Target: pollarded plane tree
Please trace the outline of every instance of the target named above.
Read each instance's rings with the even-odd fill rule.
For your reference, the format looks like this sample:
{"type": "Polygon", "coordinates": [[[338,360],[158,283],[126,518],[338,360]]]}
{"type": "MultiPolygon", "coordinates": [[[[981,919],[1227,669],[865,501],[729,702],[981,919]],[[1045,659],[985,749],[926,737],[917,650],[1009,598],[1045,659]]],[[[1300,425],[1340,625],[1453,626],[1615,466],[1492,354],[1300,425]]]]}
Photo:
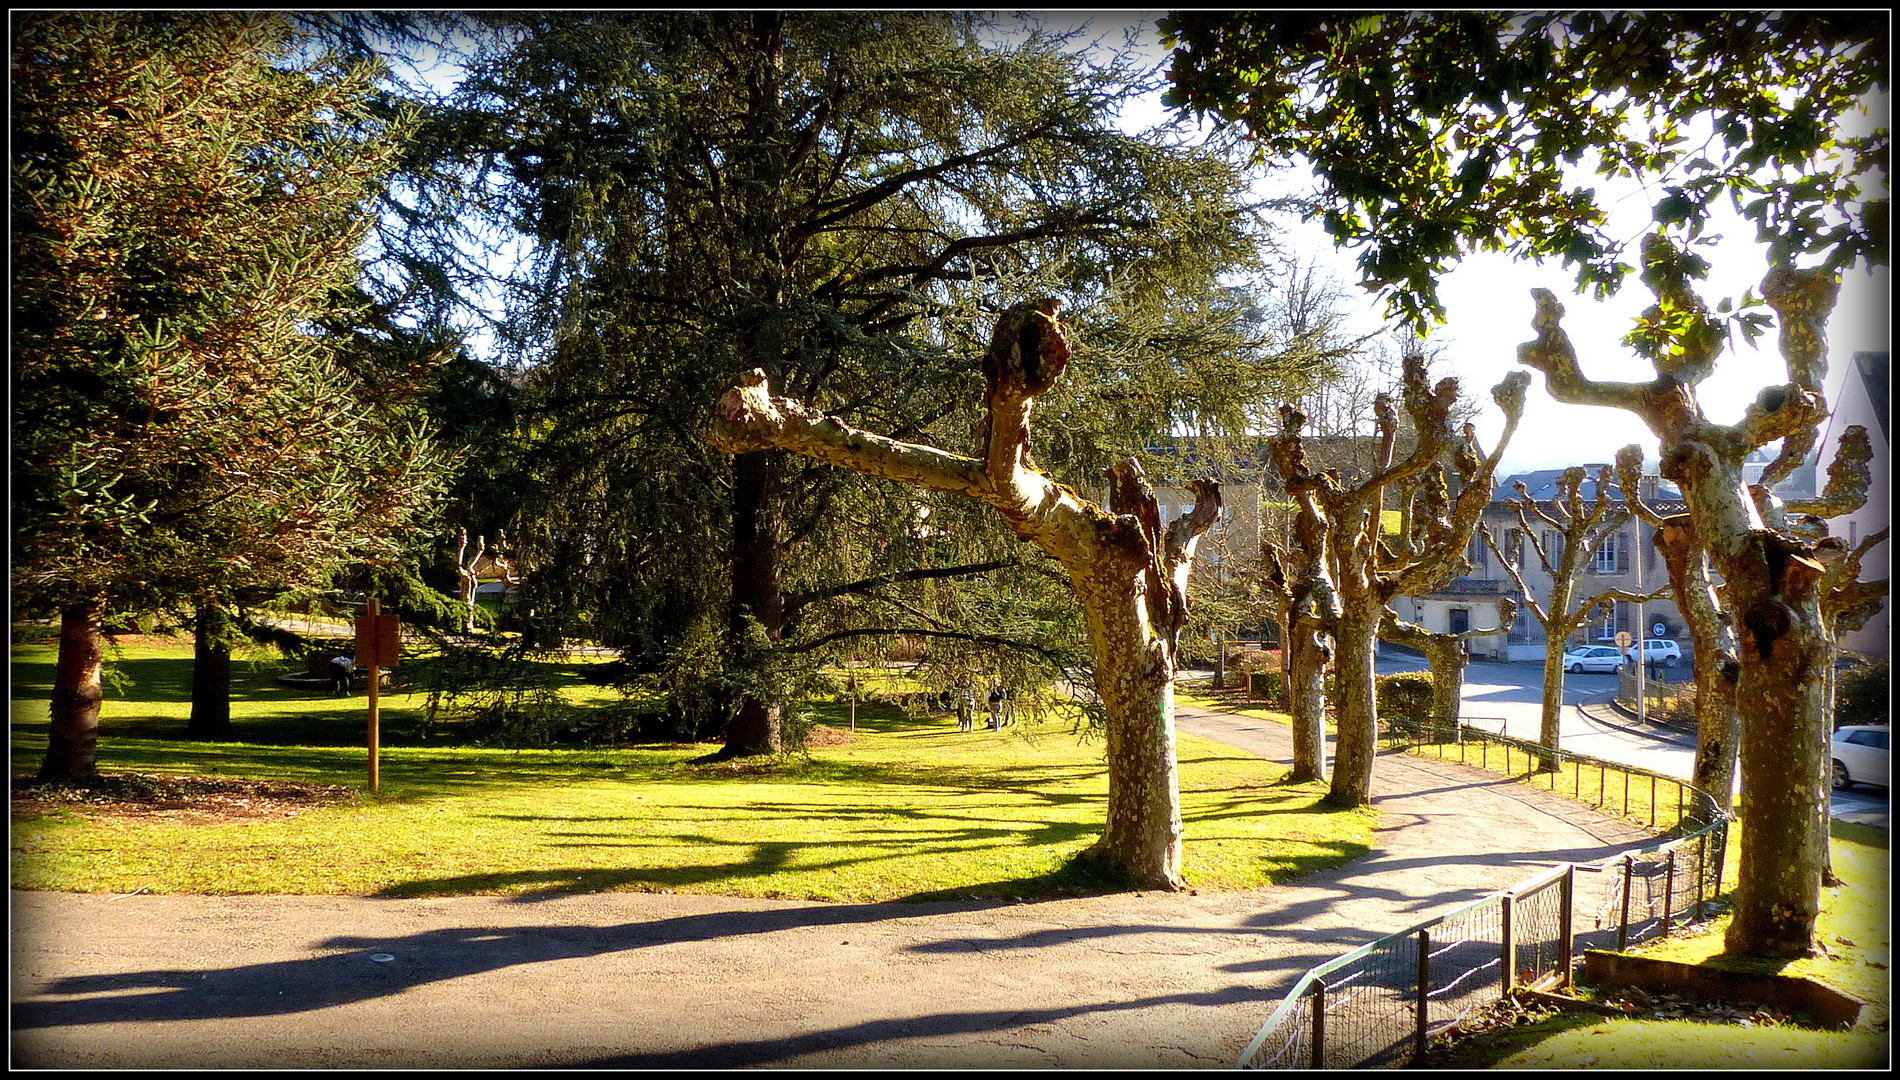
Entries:
{"type": "MultiPolygon", "coordinates": [[[[1522,390],[1506,388],[1502,402],[1516,401],[1516,406],[1506,404],[1507,426],[1497,449],[1488,459],[1477,449],[1472,424],[1464,425],[1466,445],[1452,456],[1461,484],[1456,502],[1449,497],[1442,462],[1395,485],[1399,527],[1379,553],[1384,567],[1394,571],[1408,567],[1415,572],[1400,595],[1417,596],[1446,587],[1473,568],[1462,553],[1471,531],[1486,505],[1479,495],[1489,492],[1498,459],[1517,424],[1513,407],[1521,408],[1522,390]],[[1458,558],[1443,558],[1455,548],[1458,558]]],[[[1420,650],[1427,657],[1432,673],[1432,715],[1455,720],[1460,715],[1465,671],[1469,663],[1468,643],[1471,638],[1507,633],[1516,615],[1516,599],[1507,596],[1498,598],[1497,626],[1456,632],[1431,631],[1400,618],[1392,607],[1386,606],[1378,635],[1381,639],[1420,650]]]]}
{"type": "MultiPolygon", "coordinates": [[[[1335,710],[1338,733],[1329,802],[1342,806],[1369,806],[1377,735],[1373,648],[1392,596],[1430,593],[1470,567],[1463,555],[1488,499],[1493,474],[1521,414],[1527,375],[1513,371],[1492,393],[1506,416],[1506,424],[1495,450],[1483,455],[1468,424],[1461,439],[1451,425],[1459,391],[1456,378],[1428,385],[1425,359],[1414,354],[1405,359],[1400,397],[1416,431],[1416,444],[1405,460],[1393,461],[1399,422],[1390,395],[1380,395],[1373,404],[1380,445],[1375,472],[1356,485],[1347,486],[1335,471],[1315,472],[1308,463],[1301,435],[1304,418],[1297,409],[1283,406],[1281,431],[1270,447],[1289,494],[1303,506],[1309,529],[1296,535],[1305,545],[1317,525],[1338,611],[1332,622],[1338,692],[1335,710]],[[1381,531],[1387,489],[1433,491],[1433,485],[1420,478],[1449,454],[1462,485],[1455,499],[1446,496],[1442,478],[1437,484],[1437,511],[1429,508],[1433,498],[1401,498],[1401,530],[1392,543],[1382,542],[1381,531]]],[[[1317,620],[1324,614],[1314,605],[1308,615],[1317,620]]]]}
{"type": "Polygon", "coordinates": [[[1379,630],[1381,640],[1418,650],[1426,656],[1432,675],[1432,719],[1456,721],[1460,714],[1465,673],[1469,663],[1469,642],[1472,638],[1507,634],[1517,611],[1516,599],[1505,595],[1498,602],[1498,626],[1489,628],[1475,628],[1462,631],[1432,631],[1399,617],[1395,611],[1388,607],[1379,630]]]}
{"type": "MultiPolygon", "coordinates": [[[[1707,555],[1697,538],[1692,514],[1663,515],[1642,501],[1636,485],[1641,449],[1631,445],[1617,454],[1619,483],[1630,511],[1657,528],[1657,546],[1666,559],[1672,590],[1694,641],[1698,739],[1693,781],[1726,803],[1733,792],[1737,766],[1740,722],[1735,705],[1735,689],[1740,673],[1733,620],[1721,604],[1722,587],[1712,583],[1707,555]]],[[[1887,529],[1878,530],[1852,547],[1830,534],[1825,519],[1852,512],[1863,503],[1870,480],[1868,465],[1872,453],[1864,428],[1857,425],[1845,429],[1824,490],[1818,497],[1784,503],[1769,490],[1778,473],[1768,473],[1749,489],[1767,524],[1814,542],[1815,558],[1827,568],[1819,586],[1821,624],[1830,646],[1840,634],[1857,628],[1876,612],[1888,591],[1887,581],[1860,581],[1862,558],[1889,535],[1887,529]]],[[[1831,702],[1834,665],[1825,665],[1823,701],[1831,702]]],[[[1831,717],[1820,725],[1823,736],[1832,730],[1831,717]]]]}
{"type": "Polygon", "coordinates": [[[1631,179],[1648,187],[1655,230],[1636,251],[1644,279],[1660,300],[1625,339],[1657,364],[1654,382],[1613,386],[1586,381],[1556,348],[1561,308],[1547,292],[1537,296],[1539,340],[1524,350],[1560,400],[1622,408],[1644,416],[1660,440],[1664,475],[1681,478],[1696,536],[1726,584],[1726,606],[1736,621],[1742,764],[1747,828],[1728,949],[1739,956],[1784,957],[1811,951],[1826,830],[1817,766],[1823,713],[1822,547],[1770,525],[1740,481],[1739,461],[1756,447],[1784,440],[1780,471],[1799,461],[1821,414],[1822,330],[1840,271],[1887,264],[1889,25],[1877,12],[1727,10],[1658,12],[1187,13],[1160,22],[1175,51],[1171,102],[1214,111],[1247,127],[1264,154],[1305,158],[1321,182],[1313,209],[1339,244],[1359,249],[1364,280],[1414,323],[1443,319],[1437,280],[1470,250],[1494,250],[1518,259],[1561,258],[1583,288],[1608,296],[1632,273],[1630,243],[1612,223],[1596,184],[1631,179]],[[1713,425],[1700,413],[1693,388],[1708,371],[1726,322],[1752,336],[1771,320],[1755,308],[1764,303],[1779,315],[1790,384],[1766,389],[1739,424],[1713,425]],[[1705,311],[1686,281],[1707,275],[1708,263],[1690,253],[1725,200],[1753,224],[1770,271],[1759,292],[1705,311]]]}
{"type": "Polygon", "coordinates": [[[1165,526],[1139,463],[1128,458],[1110,469],[1106,511],[1040,472],[1028,456],[1035,399],[1053,385],[1070,359],[1069,341],[1056,315],[1061,301],[1048,299],[1014,306],[999,319],[983,364],[986,387],[981,442],[974,457],[875,435],[771,392],[764,371],[750,372],[716,402],[706,428],[707,442],[730,453],[789,452],[869,475],[973,499],[994,509],[1018,537],[1034,543],[1065,566],[1085,615],[1096,664],[1096,687],[1106,711],[1109,784],[1104,834],[1081,858],[1127,876],[1143,888],[1182,888],[1182,831],[1175,757],[1172,683],[1187,606],[1186,584],[1200,537],[1218,517],[1221,493],[1210,479],[1187,484],[1196,499],[1193,510],[1165,526]]]}
{"type": "MultiPolygon", "coordinates": [[[[1572,607],[1578,573],[1605,537],[1612,534],[1628,521],[1628,512],[1617,507],[1610,496],[1614,470],[1605,465],[1594,479],[1594,498],[1582,494],[1587,471],[1580,465],[1566,469],[1559,479],[1557,496],[1546,506],[1537,503],[1522,480],[1514,484],[1518,497],[1504,502],[1519,522],[1518,533],[1550,581],[1548,600],[1540,605],[1524,577],[1520,551],[1504,552],[1488,528],[1480,530],[1487,546],[1495,553],[1544,630],[1547,644],[1543,673],[1543,695],[1539,739],[1541,745],[1552,751],[1558,750],[1564,673],[1562,645],[1570,635],[1585,626],[1594,610],[1611,608],[1617,602],[1645,602],[1661,593],[1636,594],[1620,589],[1606,589],[1572,607]]],[[[1540,769],[1556,769],[1555,755],[1542,757],[1540,769]]]]}
{"type": "MultiPolygon", "coordinates": [[[[1659,300],[1649,317],[1668,312],[1688,325],[1669,348],[1651,349],[1657,379],[1649,383],[1610,383],[1585,377],[1562,324],[1563,307],[1548,290],[1534,290],[1536,339],[1519,346],[1519,362],[1544,373],[1552,396],[1565,403],[1622,408],[1642,418],[1661,442],[1661,474],[1683,489],[1694,534],[1723,580],[1723,605],[1734,621],[1737,637],[1736,705],[1740,720],[1741,800],[1749,827],[1743,832],[1735,914],[1728,936],[1731,949],[1759,954],[1800,955],[1809,949],[1819,908],[1827,841],[1827,769],[1824,694],[1831,657],[1822,610],[1828,557],[1839,555],[1839,544],[1804,538],[1788,526],[1764,487],[1753,494],[1742,478],[1742,460],[1756,448],[1811,432],[1828,414],[1820,389],[1826,361],[1825,325],[1838,296],[1838,278],[1832,270],[1775,264],[1762,281],[1761,296],[1775,309],[1789,383],[1764,389],[1738,422],[1720,425],[1703,415],[1694,388],[1711,374],[1724,336],[1689,282],[1689,255],[1657,232],[1643,240],[1644,281],[1659,300]]],[[[1844,500],[1865,499],[1862,490],[1836,492],[1844,500]]]]}
{"type": "MultiPolygon", "coordinates": [[[[1282,691],[1291,721],[1294,754],[1290,779],[1296,782],[1324,780],[1327,776],[1324,749],[1326,703],[1324,673],[1332,658],[1332,636],[1338,624],[1340,608],[1327,557],[1327,517],[1310,489],[1288,490],[1295,506],[1284,545],[1262,539],[1260,584],[1282,627],[1282,691]]],[[[1300,434],[1303,418],[1297,409],[1282,407],[1282,433],[1271,443],[1276,462],[1285,459],[1287,467],[1299,471],[1304,458],[1300,434]]]]}

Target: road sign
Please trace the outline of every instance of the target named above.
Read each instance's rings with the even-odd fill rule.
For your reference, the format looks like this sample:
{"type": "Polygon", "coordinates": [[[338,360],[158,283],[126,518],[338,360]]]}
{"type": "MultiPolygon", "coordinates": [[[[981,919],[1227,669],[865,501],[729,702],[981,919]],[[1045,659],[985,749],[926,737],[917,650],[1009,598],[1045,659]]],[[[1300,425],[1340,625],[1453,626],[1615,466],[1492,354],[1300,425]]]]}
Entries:
{"type": "Polygon", "coordinates": [[[1617,633],[1615,640],[1619,648],[1624,649],[1628,649],[1632,643],[1633,639],[1631,634],[1626,631],[1617,633]]]}
{"type": "Polygon", "coordinates": [[[1658,637],[1662,637],[1666,631],[1666,624],[1660,621],[1652,624],[1652,635],[1658,637]]]}

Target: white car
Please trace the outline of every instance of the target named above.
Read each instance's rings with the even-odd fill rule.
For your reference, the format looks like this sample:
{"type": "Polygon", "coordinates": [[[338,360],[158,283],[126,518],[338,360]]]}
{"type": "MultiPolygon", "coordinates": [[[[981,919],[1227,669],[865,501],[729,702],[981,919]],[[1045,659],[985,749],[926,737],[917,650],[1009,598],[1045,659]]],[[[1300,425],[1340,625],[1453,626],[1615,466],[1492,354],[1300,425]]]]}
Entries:
{"type": "MultiPolygon", "coordinates": [[[[1675,640],[1651,638],[1642,642],[1642,651],[1650,663],[1659,663],[1665,666],[1674,666],[1681,658],[1683,651],[1675,640]]],[[[1633,661],[1637,656],[1637,646],[1633,643],[1625,653],[1626,658],[1633,661]]]]}
{"type": "Polygon", "coordinates": [[[1615,646],[1581,646],[1564,653],[1562,663],[1565,671],[1574,674],[1585,672],[1615,672],[1625,659],[1615,646]]]}
{"type": "Polygon", "coordinates": [[[1889,728],[1885,726],[1849,726],[1838,729],[1831,739],[1832,783],[1835,790],[1847,790],[1857,783],[1875,784],[1884,787],[1889,787],[1889,728]]]}

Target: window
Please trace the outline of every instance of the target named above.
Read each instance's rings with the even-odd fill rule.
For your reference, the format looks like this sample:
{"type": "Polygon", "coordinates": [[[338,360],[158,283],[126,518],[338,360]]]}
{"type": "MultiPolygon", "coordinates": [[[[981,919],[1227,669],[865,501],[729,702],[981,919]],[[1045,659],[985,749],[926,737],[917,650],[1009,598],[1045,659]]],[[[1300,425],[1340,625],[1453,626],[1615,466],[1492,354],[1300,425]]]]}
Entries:
{"type": "Polygon", "coordinates": [[[1483,570],[1487,565],[1487,547],[1482,535],[1474,534],[1468,548],[1467,557],[1475,570],[1483,570]]]}
{"type": "Polygon", "coordinates": [[[1564,536],[1559,530],[1545,529],[1542,535],[1542,542],[1545,555],[1549,560],[1553,569],[1560,565],[1563,554],[1564,536]]]}
{"type": "Polygon", "coordinates": [[[1603,534],[1596,549],[1592,569],[1592,573],[1605,575],[1618,573],[1627,568],[1626,553],[1622,533],[1619,531],[1603,534]]]}
{"type": "Polygon", "coordinates": [[[1504,556],[1511,564],[1521,569],[1524,565],[1524,534],[1520,529],[1512,528],[1505,532],[1505,541],[1501,549],[1504,556]]]}

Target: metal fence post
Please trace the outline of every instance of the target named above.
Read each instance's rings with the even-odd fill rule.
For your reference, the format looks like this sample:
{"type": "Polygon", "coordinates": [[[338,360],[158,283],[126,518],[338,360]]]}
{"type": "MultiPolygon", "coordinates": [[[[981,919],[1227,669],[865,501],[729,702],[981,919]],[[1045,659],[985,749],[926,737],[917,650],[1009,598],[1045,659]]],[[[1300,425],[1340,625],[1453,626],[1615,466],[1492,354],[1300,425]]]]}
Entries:
{"type": "Polygon", "coordinates": [[[1622,907],[1618,938],[1618,952],[1623,951],[1627,946],[1634,860],[1633,855],[1624,855],[1625,865],[1623,887],[1622,907]]]}
{"type": "Polygon", "coordinates": [[[1566,869],[1560,889],[1560,962],[1564,986],[1573,986],[1574,943],[1573,937],[1575,902],[1576,867],[1573,862],[1566,869]]]}
{"type": "Polygon", "coordinates": [[[1430,980],[1429,975],[1429,932],[1421,929],[1418,933],[1418,958],[1417,1015],[1415,1041],[1415,1051],[1417,1059],[1422,1061],[1426,1055],[1430,980]]]}
{"type": "Polygon", "coordinates": [[[1514,925],[1516,894],[1506,893],[1501,895],[1501,948],[1502,988],[1501,997],[1508,998],[1514,985],[1516,966],[1516,955],[1514,925]]]}
{"type": "Polygon", "coordinates": [[[1665,876],[1665,897],[1662,932],[1665,937],[1671,932],[1673,920],[1673,890],[1676,868],[1676,855],[1678,849],[1672,847],[1669,851],[1669,861],[1665,876]]]}
{"type": "Polygon", "coordinates": [[[1708,835],[1706,831],[1698,840],[1698,854],[1696,878],[1696,918],[1700,919],[1706,916],[1705,886],[1707,877],[1708,835]]]}
{"type": "Polygon", "coordinates": [[[1315,979],[1313,985],[1313,1003],[1311,1067],[1315,1069],[1324,1068],[1326,985],[1323,980],[1315,979]]]}

